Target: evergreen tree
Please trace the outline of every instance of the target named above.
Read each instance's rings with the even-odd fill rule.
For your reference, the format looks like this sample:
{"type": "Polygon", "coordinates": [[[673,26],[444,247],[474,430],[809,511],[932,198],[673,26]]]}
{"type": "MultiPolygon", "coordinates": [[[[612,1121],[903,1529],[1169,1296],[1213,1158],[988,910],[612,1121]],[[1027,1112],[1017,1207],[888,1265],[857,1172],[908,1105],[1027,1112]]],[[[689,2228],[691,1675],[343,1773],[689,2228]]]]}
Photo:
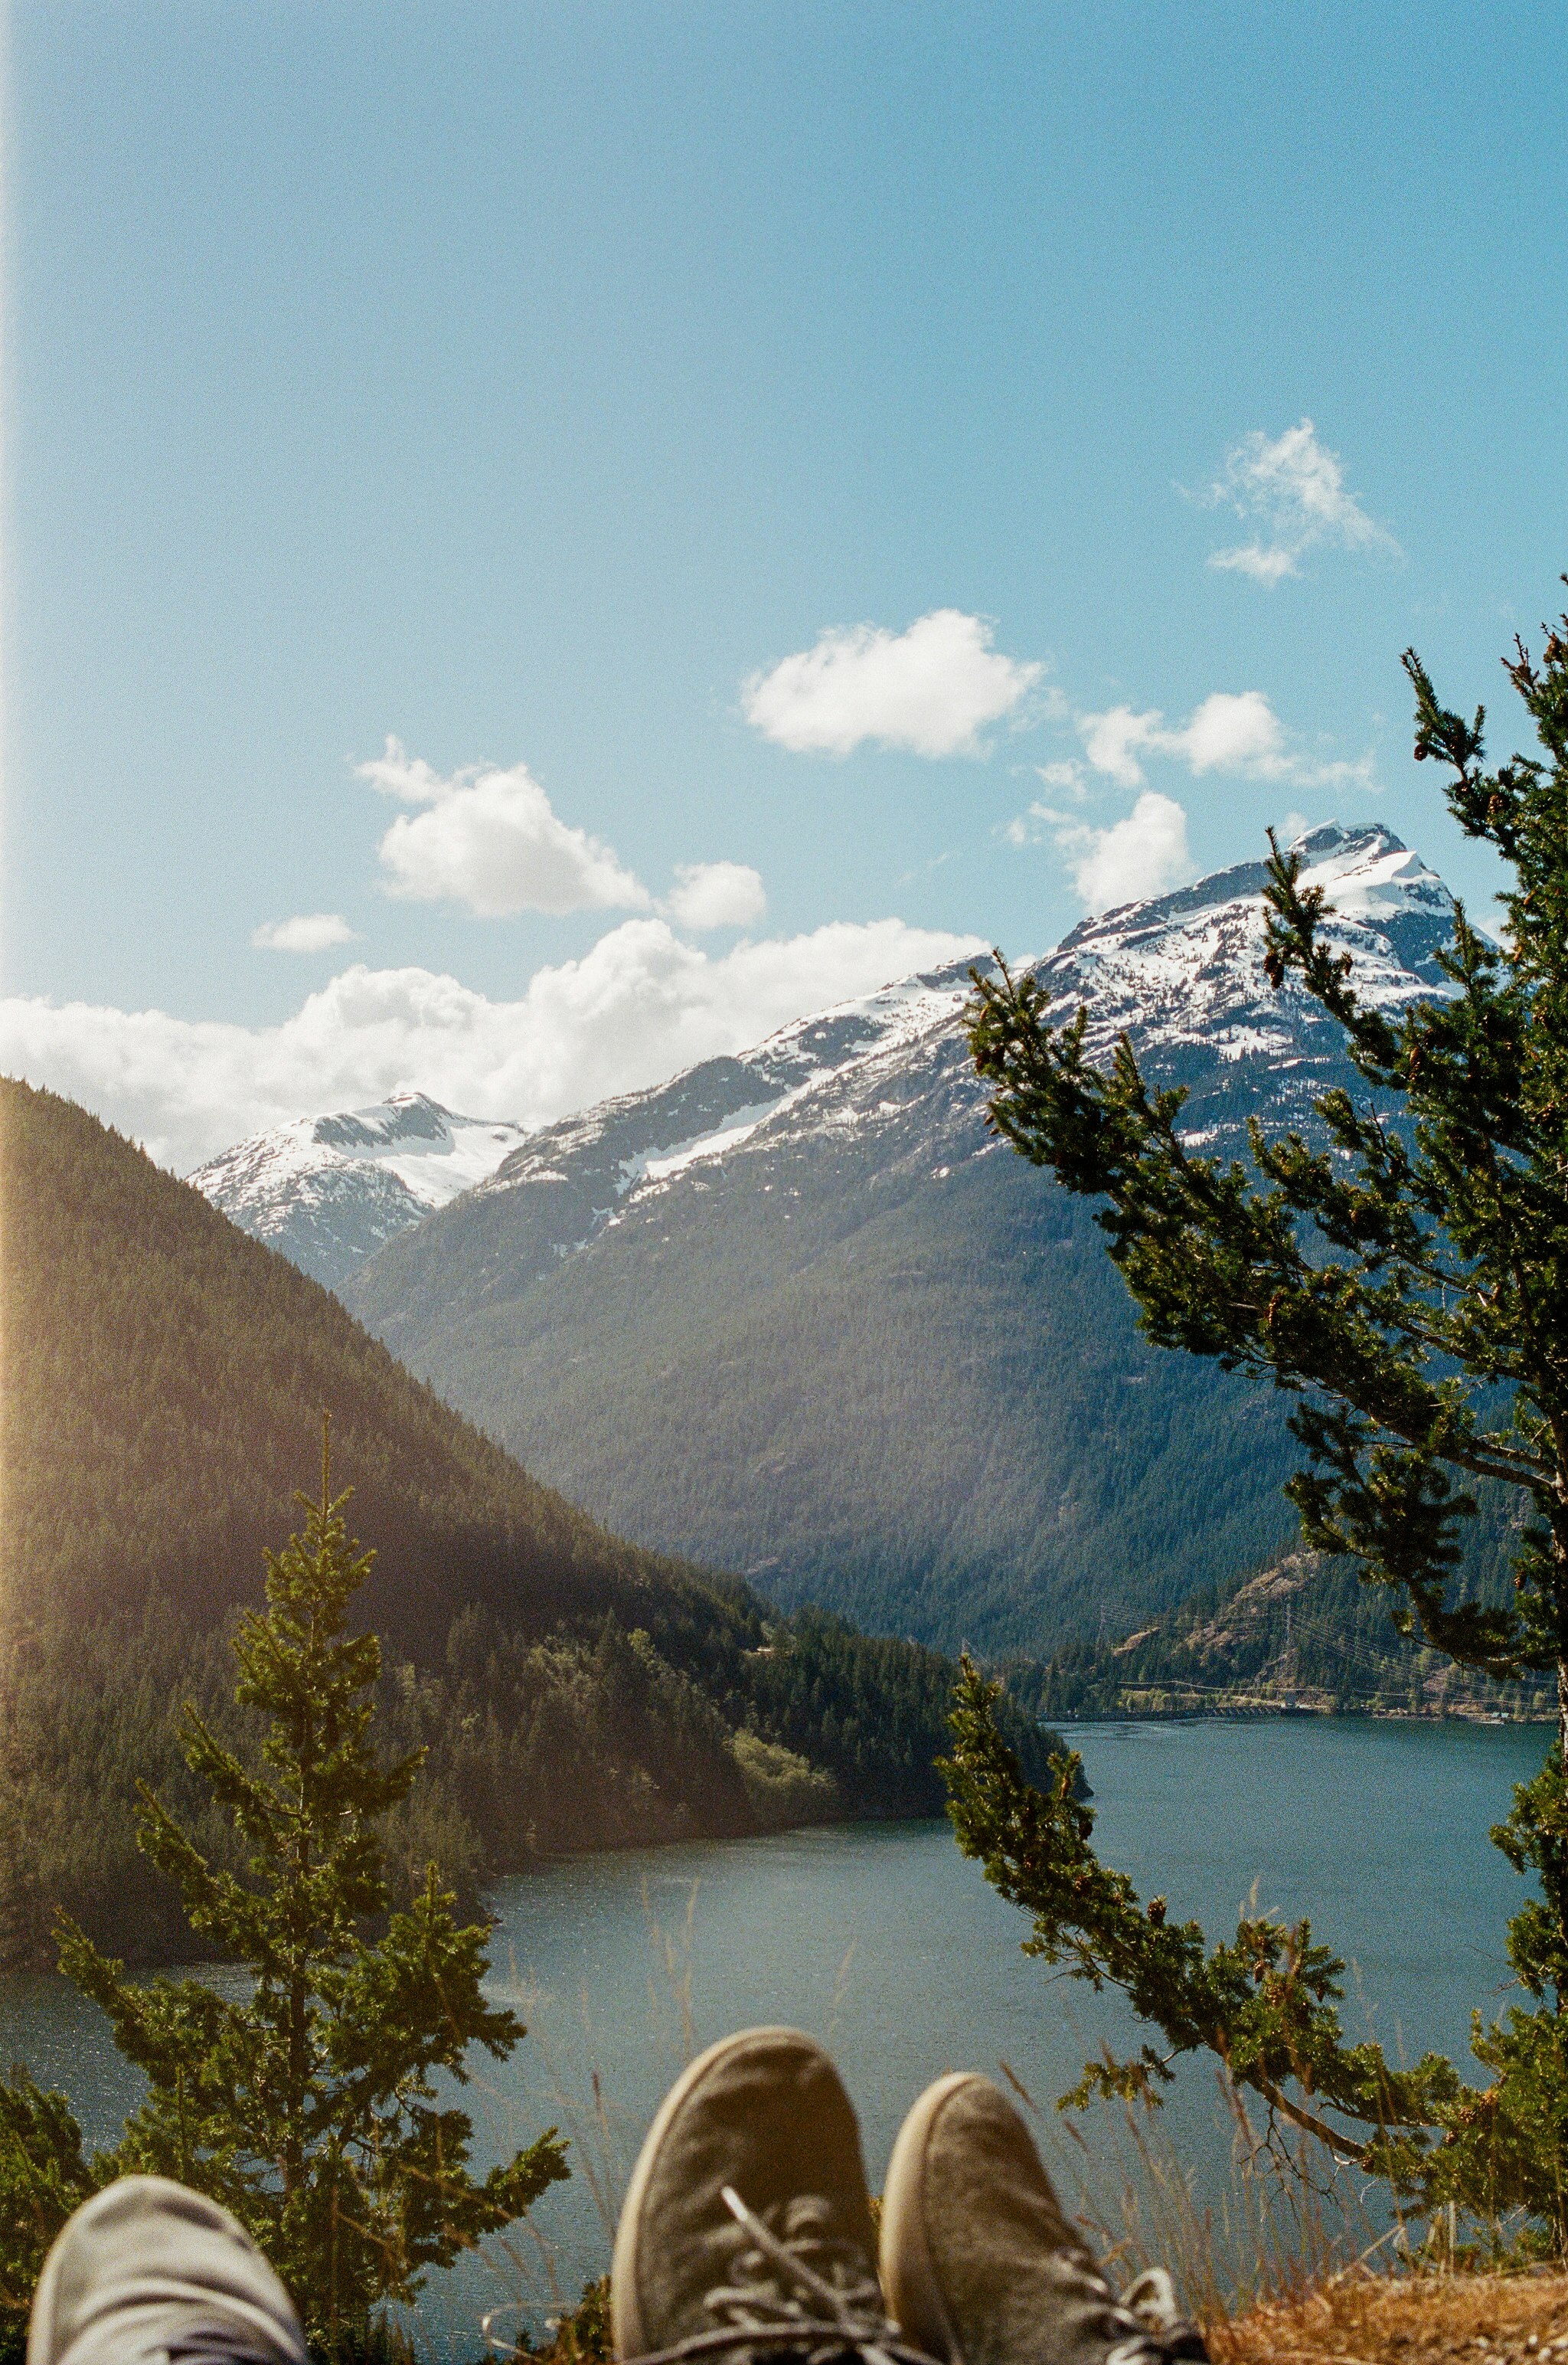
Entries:
{"type": "MultiPolygon", "coordinates": [[[[1084,1057],[1085,1014],[1056,1029],[1030,976],[977,980],[970,1039],[996,1130],[1073,1191],[1101,1198],[1100,1221],[1151,1339],[1268,1378],[1296,1401],[1292,1421],[1308,1464],[1287,1486],[1311,1547],[1352,1557],[1369,1581],[1389,1588],[1400,1629],[1506,1684],[1529,1668],[1555,1675],[1559,1721],[1554,1750],[1494,1839],[1540,1893],[1510,1924],[1509,1958],[1530,2004],[1473,2038],[1490,2084],[1471,2088],[1437,2057],[1398,2074],[1373,2046],[1344,2047],[1333,2007],[1343,1967],[1309,1935],[1253,1922],[1210,1955],[1195,1924],[1176,1929],[1093,1857],[1091,1817],[1068,1794],[1031,1792],[993,1730],[984,1688],[971,1675],[961,1692],[951,1783],[959,1839],[1003,1891],[1036,1912],[1036,1949],[1124,1988],[1177,2052],[1207,2044],[1276,2108],[1411,2191],[1495,2214],[1523,2206],[1568,2249],[1568,618],[1535,660],[1521,643],[1507,667],[1544,752],[1484,769],[1483,722],[1443,710],[1414,651],[1404,658],[1416,695],[1416,756],[1450,766],[1449,803],[1465,835],[1492,846],[1513,874],[1500,947],[1458,913],[1444,993],[1393,1017],[1356,992],[1350,955],[1333,945],[1322,889],[1302,887],[1299,858],[1272,848],[1267,967],[1276,989],[1293,976],[1339,1026],[1365,1094],[1338,1089],[1316,1103],[1327,1145],[1251,1130],[1251,1168],[1200,1156],[1182,1139],[1181,1091],[1150,1093],[1126,1037],[1103,1072],[1084,1057]],[[1495,1608],[1452,1597],[1460,1532],[1487,1480],[1524,1498],[1511,1603],[1495,1608]]],[[[1170,2057],[1144,2057],[1088,2079],[1152,2094],[1170,2057]]]]}
{"type": "MultiPolygon", "coordinates": [[[[382,1763],[371,1738],[379,1642],[347,1631],[347,1613],[374,1558],[348,1538],[342,1494],[333,1498],[324,1418],[320,1500],[305,1504],[305,1529],[268,1559],[265,1611],[246,1616],[237,1635],[238,1700],[270,1720],[258,1769],[248,1765],[190,1709],[183,1740],[188,1762],[231,1820],[248,1852],[248,1878],[214,1867],[151,1790],[143,1788],[139,1841],[154,1864],[177,1883],[192,1929],[252,1974],[242,1997],[195,1978],[135,1984],[67,1920],[61,1966],[107,2013],[118,2049],[146,2073],[151,2090],[115,2153],[92,2164],[92,2180],[137,2170],[162,2173],[212,2194],[241,2219],[294,2292],[313,2339],[333,2350],[360,2340],[377,2303],[413,2297],[424,2272],[516,2219],[567,2169],[554,2129],[481,2180],[469,2174],[470,2119],[437,2099],[436,2075],[464,2082],[472,2045],[505,2058],[525,2032],[514,2015],[484,2001],[485,1928],[459,1926],[432,1863],[421,1895],[369,1937],[388,1902],[377,1821],[409,1794],[424,1752],[382,1763]]],[[[28,2152],[28,2129],[49,2102],[22,2087],[5,2117],[14,2149],[28,2152]]],[[[62,2191],[73,2180],[55,2159],[52,2173],[62,2191]]]]}

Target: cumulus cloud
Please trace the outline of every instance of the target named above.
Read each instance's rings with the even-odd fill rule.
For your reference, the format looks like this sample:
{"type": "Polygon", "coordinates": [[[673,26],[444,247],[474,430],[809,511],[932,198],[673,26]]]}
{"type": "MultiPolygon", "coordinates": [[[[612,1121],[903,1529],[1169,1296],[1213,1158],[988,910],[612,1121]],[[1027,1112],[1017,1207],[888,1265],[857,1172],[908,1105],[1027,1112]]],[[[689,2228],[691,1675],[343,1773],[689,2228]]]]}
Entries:
{"type": "Polygon", "coordinates": [[[1159,709],[1138,712],[1126,705],[1078,718],[1089,764],[1124,787],[1141,786],[1145,776],[1139,757],[1145,753],[1157,754],[1182,760],[1196,777],[1214,771],[1243,772],[1264,778],[1278,778],[1290,768],[1282,726],[1262,692],[1249,691],[1238,694],[1216,692],[1204,701],[1184,726],[1168,728],[1159,709]]]}
{"type": "Polygon", "coordinates": [[[1187,837],[1187,816],[1179,801],[1148,789],[1138,798],[1130,814],[1102,826],[1039,801],[1006,827],[1005,834],[1014,845],[1036,844],[1047,837],[1062,857],[1076,891],[1087,911],[1097,913],[1125,903],[1164,893],[1192,880],[1193,865],[1187,837]]]}
{"type": "Polygon", "coordinates": [[[1193,861],[1187,839],[1186,814],[1181,803],[1154,790],[1144,790],[1130,814],[1103,828],[1074,821],[1058,826],[1056,838],[1079,893],[1089,912],[1100,912],[1123,903],[1166,892],[1193,878],[1193,861]]]}
{"type": "Polygon", "coordinates": [[[900,633],[875,625],[823,632],[812,648],[790,656],[767,671],[753,674],[742,686],[745,716],[764,736],[794,752],[845,756],[869,742],[933,757],[981,753],[983,730],[1017,711],[1044,671],[1038,663],[1018,663],[992,650],[992,627],[985,619],[946,608],[926,614],[900,633]]]}
{"type": "MultiPolygon", "coordinates": [[[[1370,792],[1376,788],[1375,768],[1371,755],[1353,759],[1318,760],[1294,745],[1263,692],[1214,693],[1202,702],[1183,725],[1168,727],[1159,710],[1138,712],[1126,705],[1077,718],[1090,767],[1125,789],[1143,786],[1145,779],[1142,758],[1149,755],[1177,760],[1195,778],[1215,773],[1313,788],[1370,792]]],[[[1051,783],[1065,767],[1040,767],[1041,778],[1051,783]]]]}
{"type": "Polygon", "coordinates": [[[890,980],[983,950],[979,939],[912,927],[898,920],[830,924],[804,936],[740,944],[717,958],[680,939],[663,918],[643,916],[614,926],[582,958],[539,970],[517,1001],[494,1002],[449,977],[417,968],[378,970],[355,963],[311,995],[282,1025],[262,1027],[20,998],[0,1003],[0,1069],[73,1097],[145,1144],[155,1158],[183,1171],[250,1134],[297,1115],[374,1102],[402,1087],[421,1088],[457,1111],[540,1125],[607,1095],[649,1085],[703,1058],[744,1049],[777,1026],[831,1003],[872,992],[890,980]]]}
{"type": "Polygon", "coordinates": [[[1399,557],[1399,545],[1385,528],[1369,517],[1347,488],[1339,457],[1318,442],[1313,420],[1305,418],[1274,440],[1257,430],[1227,454],[1221,476],[1209,489],[1209,499],[1231,507],[1243,521],[1259,521],[1264,531],[1251,541],[1211,553],[1208,564],[1213,567],[1241,573],[1269,588],[1299,572],[1300,558],[1314,546],[1327,544],[1399,557]]]}
{"type": "Polygon", "coordinates": [[[1000,835],[1015,847],[1053,844],[1087,908],[1095,912],[1170,891],[1193,877],[1184,809],[1176,800],[1148,789],[1145,762],[1152,757],[1182,764],[1193,778],[1221,775],[1295,787],[1368,791],[1376,786],[1372,759],[1317,761],[1296,747],[1262,691],[1211,693],[1179,724],[1168,724],[1161,709],[1138,710],[1127,703],[1073,717],[1084,751],[1083,758],[1069,757],[1035,768],[1043,785],[1081,810],[1063,810],[1058,801],[1036,801],[1002,827],[1000,835]],[[1091,822],[1081,810],[1106,783],[1140,792],[1131,813],[1105,825],[1091,822]]]}
{"type": "Polygon", "coordinates": [[[663,907],[678,925],[700,932],[724,927],[747,925],[763,917],[767,900],[760,874],[751,867],[727,860],[677,867],[677,884],[663,907]]]}
{"type": "Polygon", "coordinates": [[[423,810],[394,819],[377,848],[387,892],[410,900],[459,902],[484,917],[502,917],[531,910],[557,915],[586,909],[648,909],[650,894],[603,842],[557,818],[546,793],[522,763],[505,769],[474,766],[444,777],[421,759],[410,758],[396,737],[388,737],[384,757],[357,767],[358,775],[382,792],[423,810]]]}
{"type": "Polygon", "coordinates": [[[251,941],[253,947],[294,953],[315,953],[357,940],[355,932],[342,915],[334,913],[299,914],[281,921],[263,923],[252,931],[251,941]]]}

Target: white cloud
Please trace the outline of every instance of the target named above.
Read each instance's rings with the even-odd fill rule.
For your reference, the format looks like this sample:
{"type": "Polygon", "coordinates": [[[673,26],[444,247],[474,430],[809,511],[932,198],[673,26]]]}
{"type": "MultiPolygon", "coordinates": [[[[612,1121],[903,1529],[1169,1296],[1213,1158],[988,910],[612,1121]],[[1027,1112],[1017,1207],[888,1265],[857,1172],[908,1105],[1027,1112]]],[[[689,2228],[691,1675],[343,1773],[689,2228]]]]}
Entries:
{"type": "Polygon", "coordinates": [[[1038,777],[1047,786],[1062,790],[1081,800],[1087,794],[1083,783],[1083,767],[1075,757],[1050,762],[1036,767],[1038,777]]]}
{"type": "Polygon", "coordinates": [[[1305,418],[1272,441],[1257,430],[1227,454],[1222,475],[1208,490],[1211,500],[1231,506],[1241,519],[1260,521],[1265,531],[1258,539],[1210,554],[1210,566],[1238,572],[1270,587],[1299,572],[1299,559],[1312,547],[1326,544],[1399,557],[1399,545],[1386,529],[1368,516],[1346,486],[1340,458],[1318,442],[1313,420],[1305,418]]]}
{"type": "Polygon", "coordinates": [[[250,936],[252,947],[306,954],[318,952],[357,940],[355,932],[342,915],[332,913],[300,914],[281,921],[262,923],[250,936]]]}
{"type": "Polygon", "coordinates": [[[1298,574],[1298,550],[1280,545],[1265,545],[1256,542],[1225,548],[1210,554],[1208,565],[1212,567],[1243,574],[1271,588],[1284,577],[1298,574]]]}
{"type": "Polygon", "coordinates": [[[1130,814],[1107,826],[1096,826],[1038,806],[1032,809],[1036,819],[1051,825],[1056,845],[1065,860],[1078,893],[1089,912],[1097,913],[1165,892],[1193,879],[1193,866],[1187,838],[1185,811],[1179,802],[1156,791],[1145,790],[1130,814]]]}
{"type": "Polygon", "coordinates": [[[495,1003],[448,977],[415,968],[377,971],[355,963],[312,995],[283,1024],[264,1028],[20,998],[0,1003],[0,1069],[75,1098],[146,1145],[153,1156],[183,1171],[250,1134],[292,1116],[374,1102],[404,1086],[420,1087],[457,1111],[543,1124],[607,1095],[651,1084],[701,1059],[744,1049],[779,1025],[897,978],[984,949],[978,940],[899,922],[834,923],[796,937],[740,944],[716,958],[681,940],[664,919],[643,916],[614,926],[582,958],[539,970],[519,1000],[495,1003]]]}
{"type": "Polygon", "coordinates": [[[1284,733],[1266,697],[1257,690],[1237,694],[1215,692],[1197,707],[1184,730],[1175,735],[1175,748],[1195,775],[1215,771],[1247,771],[1271,778],[1286,768],[1284,733]]]}
{"type": "Polygon", "coordinates": [[[1168,730],[1159,709],[1137,712],[1126,704],[1078,718],[1090,766],[1125,787],[1139,787],[1146,778],[1138,757],[1148,752],[1182,760],[1196,777],[1212,771],[1242,772],[1263,778],[1279,778],[1293,768],[1286,752],[1283,728],[1262,692],[1249,691],[1238,694],[1215,692],[1203,701],[1184,726],[1168,730]]]}
{"type": "Polygon", "coordinates": [[[766,909],[766,896],[760,874],[753,868],[727,860],[677,867],[677,884],[663,907],[678,925],[699,931],[732,926],[745,926],[761,918],[766,909]]]}
{"type": "Polygon", "coordinates": [[[506,769],[473,766],[444,778],[421,759],[410,759],[396,738],[388,737],[385,756],[356,768],[359,775],[383,792],[426,810],[395,819],[377,848],[388,893],[411,900],[460,902],[483,917],[500,917],[532,910],[558,914],[587,909],[647,909],[652,898],[607,844],[557,818],[543,790],[521,763],[506,769]]]}
{"type": "Polygon", "coordinates": [[[1150,746],[1163,719],[1156,709],[1139,715],[1125,703],[1103,713],[1085,715],[1079,721],[1088,759],[1092,768],[1125,786],[1137,786],[1145,776],[1137,755],[1150,746]]]}
{"type": "MultiPolygon", "coordinates": [[[[1370,792],[1376,785],[1372,758],[1319,762],[1299,752],[1262,691],[1212,692],[1182,724],[1169,725],[1160,709],[1137,710],[1126,703],[1074,717],[1090,774],[1140,793],[1130,815],[1104,826],[1041,801],[1002,825],[1000,835],[1020,849],[1049,841],[1064,859],[1078,892],[1092,912],[1168,891],[1193,876],[1183,807],[1172,798],[1148,789],[1144,763],[1150,757],[1180,762],[1194,779],[1217,774],[1297,787],[1370,792]]],[[[1074,757],[1035,768],[1043,784],[1082,807],[1092,791],[1084,763],[1074,757]]]]}
{"type": "Polygon", "coordinates": [[[1041,664],[1014,661],[991,649],[992,627],[984,619],[945,608],[924,615],[901,634],[876,625],[823,632],[813,648],[792,655],[743,683],[743,706],[747,721],[766,737],[795,752],[846,756],[868,741],[933,757],[981,752],[981,731],[1016,711],[1044,672],[1041,664]]]}

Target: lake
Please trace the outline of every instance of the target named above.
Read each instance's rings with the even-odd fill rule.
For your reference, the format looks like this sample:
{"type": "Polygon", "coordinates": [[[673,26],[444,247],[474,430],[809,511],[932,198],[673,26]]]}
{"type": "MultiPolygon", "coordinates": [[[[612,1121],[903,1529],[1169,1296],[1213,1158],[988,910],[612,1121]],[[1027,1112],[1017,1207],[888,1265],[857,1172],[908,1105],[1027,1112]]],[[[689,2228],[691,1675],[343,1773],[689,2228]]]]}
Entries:
{"type": "MultiPolygon", "coordinates": [[[[477,2354],[477,2317],[502,2298],[520,2302],[533,2324],[608,2261],[608,2220],[649,2117],[689,2051],[750,2023],[791,2022],[829,2042],[860,2113],[870,2180],[878,2186],[902,2114],[925,2082],[951,2068],[1009,2068],[1035,2098],[1053,2101],[1102,2043],[1136,2047],[1131,2014],[1021,1955],[1025,1918],[998,1900],[939,1822],[855,1826],[579,1859],[497,1888],[492,1988],[529,2021],[530,2034],[509,2064],[479,2067],[470,2101],[487,2161],[554,2121],[572,2137],[576,2180],[549,2193],[507,2255],[469,2262],[434,2285],[418,2315],[420,2347],[456,2359],[477,2354]]],[[[1342,2013],[1349,2034],[1372,2034],[1406,2060],[1435,2046],[1465,2058],[1473,2007],[1492,2014],[1506,2001],[1503,1924],[1524,1891],[1485,1834],[1549,1746],[1548,1728],[1275,1719],[1239,1722],[1113,1724],[1076,1727],[1105,1858],[1219,1936],[1251,1896],[1286,1920],[1309,1911],[1316,1933],[1351,1964],[1342,2013]]],[[[96,2012],[57,1977],[0,1978],[3,2055],[68,2091],[92,2140],[111,2139],[136,2093],[96,2012]]],[[[1199,2205],[1239,2212],[1232,2135],[1207,2062],[1187,2065],[1155,2124],[1155,2146],[1190,2174],[1199,2205]]],[[[1128,2142],[1114,2113],[1100,2105],[1081,2120],[1084,2146],[1051,2114],[1040,2127],[1047,2157],[1074,2199],[1116,2222],[1128,2142]]]]}

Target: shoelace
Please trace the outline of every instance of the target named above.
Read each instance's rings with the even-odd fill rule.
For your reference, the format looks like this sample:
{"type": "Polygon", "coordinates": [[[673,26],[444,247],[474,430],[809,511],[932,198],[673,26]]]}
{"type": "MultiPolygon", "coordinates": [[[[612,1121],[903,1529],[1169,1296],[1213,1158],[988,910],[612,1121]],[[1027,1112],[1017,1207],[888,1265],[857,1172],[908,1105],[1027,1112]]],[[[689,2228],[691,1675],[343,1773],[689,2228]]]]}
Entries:
{"type": "Polygon", "coordinates": [[[819,2232],[810,2201],[794,2202],[782,2238],[750,2210],[733,2187],[721,2191],[725,2206],[748,2236],[752,2246],[736,2258],[732,2280],[704,2295],[708,2311],[729,2320],[626,2365],[684,2365],[684,2359],[787,2352],[811,2365],[856,2355],[863,2365],[935,2365],[926,2353],[908,2343],[884,2312],[879,2285],[857,2250],[819,2232]]]}
{"type": "Polygon", "coordinates": [[[1172,2360],[1206,2360],[1208,2352],[1200,2330],[1180,2315],[1170,2271],[1159,2267],[1145,2270],[1115,2303],[1116,2313],[1129,2322],[1129,2335],[1108,2350],[1101,2365],[1172,2365],[1172,2360]]]}

